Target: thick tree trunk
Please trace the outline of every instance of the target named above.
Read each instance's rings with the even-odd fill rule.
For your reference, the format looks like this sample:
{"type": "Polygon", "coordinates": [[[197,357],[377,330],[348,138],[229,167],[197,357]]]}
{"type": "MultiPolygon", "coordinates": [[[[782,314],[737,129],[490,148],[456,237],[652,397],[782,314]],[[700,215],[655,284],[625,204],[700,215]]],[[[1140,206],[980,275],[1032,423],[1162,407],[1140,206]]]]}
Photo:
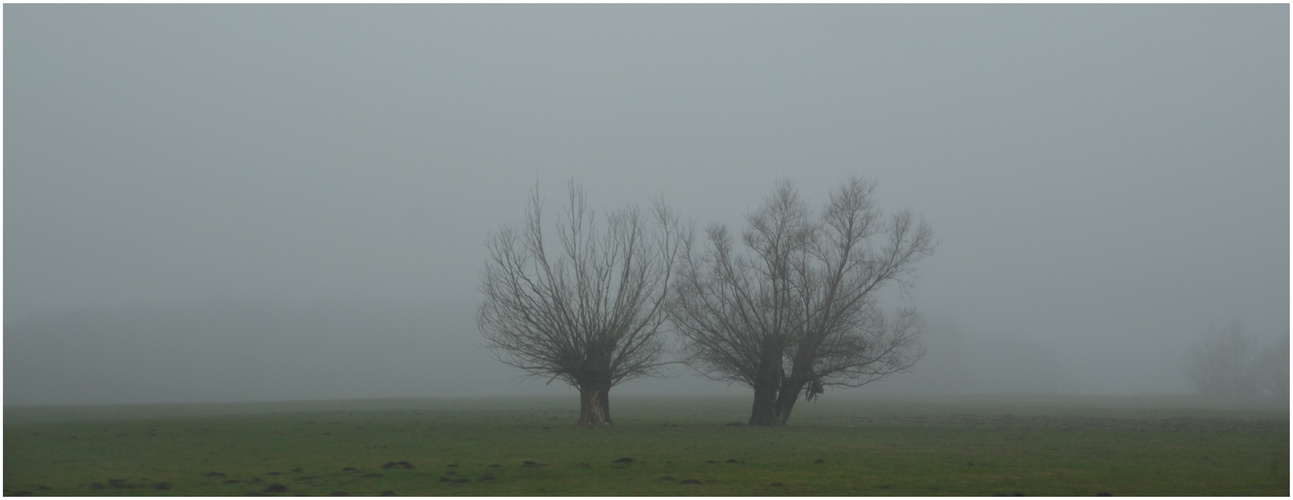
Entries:
{"type": "Polygon", "coordinates": [[[608,426],[612,425],[609,404],[610,383],[595,383],[580,387],[581,403],[579,424],[594,427],[608,426]]]}
{"type": "Polygon", "coordinates": [[[784,424],[784,420],[777,411],[777,401],[783,375],[780,360],[780,351],[776,350],[777,357],[765,360],[754,388],[755,396],[750,419],[747,425],[754,426],[779,426],[784,424]]]}
{"type": "Polygon", "coordinates": [[[612,421],[610,416],[609,395],[610,385],[608,382],[602,389],[599,398],[602,408],[602,415],[604,415],[606,425],[611,425],[612,421]]]}
{"type": "Polygon", "coordinates": [[[777,389],[775,385],[769,387],[759,387],[755,389],[755,396],[750,419],[749,418],[748,425],[753,426],[778,426],[782,424],[776,412],[776,407],[777,389]]]}
{"type": "Polygon", "coordinates": [[[775,405],[775,411],[780,421],[780,425],[785,425],[799,397],[804,385],[804,382],[797,382],[787,378],[781,386],[775,405]]]}

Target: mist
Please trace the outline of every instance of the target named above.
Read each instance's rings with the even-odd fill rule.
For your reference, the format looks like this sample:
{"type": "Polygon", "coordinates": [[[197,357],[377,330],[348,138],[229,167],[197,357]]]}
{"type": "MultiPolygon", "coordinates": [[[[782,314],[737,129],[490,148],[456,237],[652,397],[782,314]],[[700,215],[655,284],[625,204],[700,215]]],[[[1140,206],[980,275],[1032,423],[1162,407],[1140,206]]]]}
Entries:
{"type": "MultiPolygon", "coordinates": [[[[1278,5],[14,5],[4,7],[4,405],[500,396],[577,393],[559,382],[525,377],[491,358],[475,325],[487,233],[523,219],[529,191],[537,187],[556,212],[569,179],[581,184],[599,213],[658,197],[699,226],[724,222],[735,229],[779,179],[793,179],[813,207],[850,174],[874,178],[879,207],[923,215],[940,243],[908,291],[886,290],[887,306],[915,306],[926,316],[925,357],[912,370],[857,389],[828,389],[825,397],[860,394],[1118,394],[1189,393],[1182,357],[1208,326],[1239,319],[1264,342],[1289,334],[1289,10],[1278,5]]],[[[663,378],[628,381],[611,394],[748,394],[747,388],[704,379],[677,365],[663,378]]]]}

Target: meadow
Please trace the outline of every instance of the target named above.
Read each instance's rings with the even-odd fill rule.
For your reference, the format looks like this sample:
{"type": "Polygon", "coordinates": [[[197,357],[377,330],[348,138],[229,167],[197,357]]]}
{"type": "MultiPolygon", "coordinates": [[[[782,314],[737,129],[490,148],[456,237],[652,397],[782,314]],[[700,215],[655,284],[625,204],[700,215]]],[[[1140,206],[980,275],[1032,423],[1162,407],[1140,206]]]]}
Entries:
{"type": "Polygon", "coordinates": [[[4,411],[4,495],[113,496],[349,495],[354,496],[587,496],[591,495],[852,496],[1076,496],[1289,495],[1289,421],[1287,403],[1233,408],[1189,398],[1045,396],[1027,397],[838,397],[800,403],[786,428],[744,427],[749,402],[745,398],[619,397],[612,396],[613,428],[593,429],[578,427],[578,397],[394,400],[76,407],[6,407],[4,411]]]}

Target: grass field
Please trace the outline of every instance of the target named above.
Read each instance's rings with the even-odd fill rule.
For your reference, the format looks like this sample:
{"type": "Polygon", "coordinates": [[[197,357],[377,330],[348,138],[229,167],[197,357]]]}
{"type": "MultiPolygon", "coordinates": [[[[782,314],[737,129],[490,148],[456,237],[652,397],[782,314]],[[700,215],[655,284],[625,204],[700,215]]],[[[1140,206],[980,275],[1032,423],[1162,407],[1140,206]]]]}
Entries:
{"type": "Polygon", "coordinates": [[[628,495],[819,496],[1154,495],[1289,496],[1289,418],[1287,406],[1252,406],[1233,410],[1185,398],[1089,397],[909,398],[841,398],[799,403],[788,427],[771,429],[742,426],[749,404],[745,398],[625,397],[612,398],[613,429],[589,429],[576,426],[578,397],[548,398],[406,400],[103,407],[6,407],[4,415],[4,495],[107,495],[282,495],[545,496],[628,495]]]}

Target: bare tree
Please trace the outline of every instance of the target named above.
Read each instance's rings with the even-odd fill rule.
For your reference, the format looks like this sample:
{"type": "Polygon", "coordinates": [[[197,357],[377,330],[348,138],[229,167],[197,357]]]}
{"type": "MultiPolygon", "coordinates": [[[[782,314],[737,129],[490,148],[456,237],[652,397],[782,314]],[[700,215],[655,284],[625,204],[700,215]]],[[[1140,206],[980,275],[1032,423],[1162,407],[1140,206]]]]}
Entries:
{"type": "Polygon", "coordinates": [[[1256,361],[1257,366],[1259,390],[1266,395],[1277,399],[1288,400],[1290,396],[1290,375],[1289,371],[1290,363],[1290,338],[1287,331],[1272,343],[1263,348],[1256,361]]]}
{"type": "Polygon", "coordinates": [[[496,358],[531,375],[559,379],[579,389],[581,396],[580,424],[594,426],[610,425],[609,390],[616,384],[637,377],[652,375],[663,365],[661,333],[672,268],[679,249],[679,219],[659,201],[649,213],[634,206],[611,212],[605,219],[605,228],[598,227],[594,211],[587,208],[585,193],[571,181],[569,188],[569,205],[555,229],[559,250],[554,252],[545,238],[540,197],[536,186],[523,228],[507,227],[487,238],[489,254],[480,288],[485,299],[478,315],[478,326],[496,358]]]}
{"type": "Polygon", "coordinates": [[[917,339],[922,327],[918,313],[906,308],[891,316],[883,314],[877,303],[877,292],[888,282],[910,287],[914,264],[934,251],[931,230],[904,210],[887,218],[872,202],[873,182],[855,177],[837,188],[819,214],[811,214],[792,183],[783,181],[761,207],[747,216],[747,227],[741,238],[745,251],[740,250],[724,225],[709,227],[707,248],[699,249],[690,236],[684,239],[684,251],[669,317],[689,345],[688,363],[709,378],[742,383],[755,390],[750,425],[783,426],[800,396],[812,400],[828,386],[859,386],[910,368],[924,353],[917,339]]]}
{"type": "Polygon", "coordinates": [[[1279,342],[1259,350],[1256,339],[1245,331],[1244,323],[1233,319],[1225,328],[1211,326],[1191,348],[1182,367],[1198,393],[1213,397],[1225,397],[1252,398],[1264,396],[1288,398],[1288,352],[1287,335],[1279,342]]]}

